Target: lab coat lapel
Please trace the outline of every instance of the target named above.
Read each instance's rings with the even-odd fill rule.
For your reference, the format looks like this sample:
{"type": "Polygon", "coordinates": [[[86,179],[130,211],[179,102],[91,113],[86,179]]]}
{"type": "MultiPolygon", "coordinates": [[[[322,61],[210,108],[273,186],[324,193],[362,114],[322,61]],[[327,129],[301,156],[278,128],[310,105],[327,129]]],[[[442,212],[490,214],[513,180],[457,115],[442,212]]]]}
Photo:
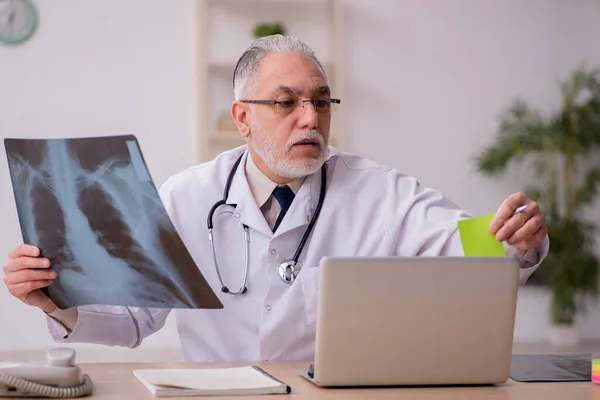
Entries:
{"type": "Polygon", "coordinates": [[[246,150],[234,176],[232,182],[227,200],[227,204],[237,204],[232,218],[239,218],[241,223],[268,236],[272,236],[272,232],[269,226],[255,200],[249,186],[245,173],[245,165],[249,152],[246,150]]]}

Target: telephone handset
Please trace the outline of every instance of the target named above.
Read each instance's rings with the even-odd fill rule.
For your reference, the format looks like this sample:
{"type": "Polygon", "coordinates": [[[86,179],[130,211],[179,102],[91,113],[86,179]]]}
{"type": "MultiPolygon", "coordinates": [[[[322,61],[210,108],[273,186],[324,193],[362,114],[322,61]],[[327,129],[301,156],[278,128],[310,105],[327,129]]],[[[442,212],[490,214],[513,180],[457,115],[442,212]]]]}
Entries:
{"type": "Polygon", "coordinates": [[[75,364],[75,350],[68,348],[54,348],[47,352],[45,362],[14,363],[8,362],[0,362],[0,397],[35,397],[68,398],[85,396],[92,392],[93,384],[89,376],[83,373],[80,367],[75,364]]]}

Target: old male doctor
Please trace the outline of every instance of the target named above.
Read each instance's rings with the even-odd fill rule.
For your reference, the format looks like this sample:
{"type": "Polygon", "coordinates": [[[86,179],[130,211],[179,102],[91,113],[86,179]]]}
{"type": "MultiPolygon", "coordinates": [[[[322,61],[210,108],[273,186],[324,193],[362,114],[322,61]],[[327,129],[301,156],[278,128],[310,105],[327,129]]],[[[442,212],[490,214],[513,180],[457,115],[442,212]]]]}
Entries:
{"type": "MultiPolygon", "coordinates": [[[[456,222],[470,216],[438,192],[420,186],[415,178],[355,155],[341,153],[328,145],[332,112],[339,103],[330,89],[325,71],[309,47],[292,37],[273,36],[257,40],[241,57],[234,75],[235,100],[232,106],[232,114],[248,145],[222,153],[210,162],[190,168],[171,177],[160,189],[162,199],[174,224],[202,272],[225,306],[223,310],[176,310],[177,323],[184,361],[306,360],[313,358],[317,302],[319,261],[325,256],[436,256],[463,255],[456,222]],[[318,208],[322,188],[325,192],[318,218],[297,260],[304,268],[293,278],[280,274],[280,263],[294,256],[318,208]],[[227,197],[228,205],[219,207],[213,215],[215,242],[220,278],[213,260],[206,223],[210,207],[221,198],[230,173],[233,179],[227,197]],[[248,227],[250,250],[247,283],[244,245],[244,225],[248,227]]],[[[41,257],[37,248],[23,244],[12,251],[4,267],[7,289],[20,300],[45,312],[49,331],[55,341],[64,343],[83,342],[136,348],[144,338],[162,328],[170,310],[107,306],[87,306],[64,310],[58,309],[39,289],[51,284],[57,274],[49,268],[50,261],[41,257]]],[[[537,204],[518,192],[502,202],[490,228],[499,241],[506,242],[521,261],[521,284],[525,282],[547,253],[548,244],[546,224],[537,204]],[[529,206],[525,212],[511,217],[512,212],[521,205],[529,206]]]]}

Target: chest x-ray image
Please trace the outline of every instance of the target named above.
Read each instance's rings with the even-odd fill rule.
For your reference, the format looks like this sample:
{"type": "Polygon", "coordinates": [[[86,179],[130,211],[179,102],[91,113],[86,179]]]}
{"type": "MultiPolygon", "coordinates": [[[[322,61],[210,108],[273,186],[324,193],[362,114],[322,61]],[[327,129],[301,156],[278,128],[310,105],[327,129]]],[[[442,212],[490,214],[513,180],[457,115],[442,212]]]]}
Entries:
{"type": "Polygon", "coordinates": [[[58,275],[53,284],[46,288],[46,292],[59,308],[64,309],[81,305],[102,304],[141,307],[174,308],[222,308],[222,305],[204,278],[173,226],[148,171],[137,140],[133,135],[87,138],[51,139],[5,139],[5,146],[20,225],[24,242],[39,247],[43,256],[49,258],[58,275]]]}

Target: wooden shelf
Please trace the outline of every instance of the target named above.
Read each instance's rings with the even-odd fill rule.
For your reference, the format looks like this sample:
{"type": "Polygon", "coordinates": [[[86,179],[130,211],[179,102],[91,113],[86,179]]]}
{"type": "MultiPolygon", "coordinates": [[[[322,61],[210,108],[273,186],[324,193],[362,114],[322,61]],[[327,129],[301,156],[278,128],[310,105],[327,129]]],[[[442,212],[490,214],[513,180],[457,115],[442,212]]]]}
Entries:
{"type": "Polygon", "coordinates": [[[237,61],[211,61],[208,63],[208,67],[212,69],[228,69],[232,70],[235,68],[236,62],[237,61]]]}
{"type": "MultiPolygon", "coordinates": [[[[237,61],[218,60],[208,61],[208,68],[215,70],[224,69],[233,71],[237,62],[237,61]]],[[[328,61],[322,61],[320,60],[327,72],[333,71],[335,68],[335,63],[328,61]]]]}
{"type": "Polygon", "coordinates": [[[241,1],[245,2],[246,4],[251,3],[265,3],[269,4],[272,3],[277,6],[281,5],[292,4],[320,4],[328,0],[206,0],[210,3],[221,6],[226,5],[232,5],[234,6],[241,1]]]}
{"type": "MultiPolygon", "coordinates": [[[[344,50],[343,0],[197,0],[198,70],[198,119],[200,162],[209,161],[220,152],[247,143],[238,131],[222,132],[218,128],[220,117],[230,109],[233,96],[231,79],[238,58],[253,40],[251,33],[254,26],[260,22],[278,21],[283,23],[289,34],[312,46],[325,69],[335,96],[344,99],[344,50]]],[[[343,150],[345,141],[343,136],[344,128],[344,110],[339,109],[331,128],[336,133],[331,145],[343,150]]]]}
{"type": "Polygon", "coordinates": [[[213,142],[246,142],[246,139],[238,132],[219,132],[208,135],[208,139],[213,142]]]}

